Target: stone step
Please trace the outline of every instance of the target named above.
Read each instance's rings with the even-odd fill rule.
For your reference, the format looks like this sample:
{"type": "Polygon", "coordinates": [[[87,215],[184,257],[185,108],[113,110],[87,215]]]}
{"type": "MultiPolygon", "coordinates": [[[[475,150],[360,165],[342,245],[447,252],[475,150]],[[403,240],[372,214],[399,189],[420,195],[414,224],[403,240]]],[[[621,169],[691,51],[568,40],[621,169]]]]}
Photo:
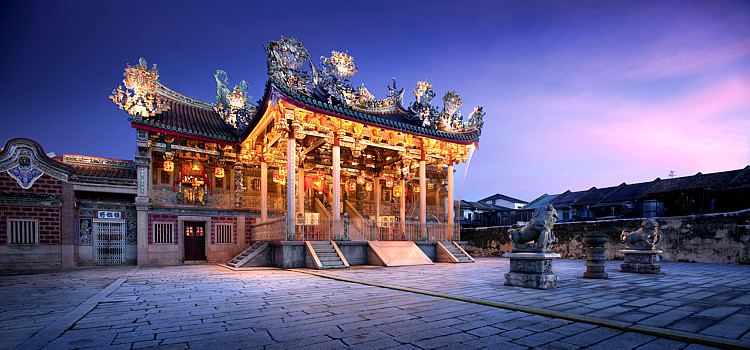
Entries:
{"type": "Polygon", "coordinates": [[[341,260],[340,258],[336,256],[337,257],[321,257],[319,256],[318,258],[321,263],[326,262],[336,261],[341,262],[341,260]]]}
{"type": "Polygon", "coordinates": [[[343,266],[343,262],[340,260],[336,261],[321,261],[321,264],[324,266],[343,266]]]}
{"type": "Polygon", "coordinates": [[[316,253],[336,253],[335,249],[331,248],[312,248],[314,249],[316,253]]]}

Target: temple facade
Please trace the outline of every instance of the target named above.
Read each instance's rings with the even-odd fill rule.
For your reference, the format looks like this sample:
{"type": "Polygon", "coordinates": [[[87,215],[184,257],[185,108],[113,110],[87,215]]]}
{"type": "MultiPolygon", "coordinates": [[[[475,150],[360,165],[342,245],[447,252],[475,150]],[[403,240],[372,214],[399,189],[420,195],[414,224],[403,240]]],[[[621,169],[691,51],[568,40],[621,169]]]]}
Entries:
{"type": "MultiPolygon", "coordinates": [[[[363,85],[355,89],[349,82],[357,69],[350,55],[334,51],[315,65],[302,44],[293,38],[283,38],[266,43],[268,78],[263,96],[256,105],[250,102],[244,81],[230,90],[226,72],[219,70],[214,75],[217,84],[215,104],[185,96],[161,84],[155,64],[150,70],[143,58],[138,65],[126,67],[123,84],[109,96],[126,113],[136,133],[137,152],[134,162],[99,164],[111,168],[127,166],[131,171],[118,187],[98,187],[71,193],[72,198],[87,197],[95,203],[118,200],[128,207],[113,211],[125,225],[125,259],[140,264],[171,264],[230,261],[245,250],[244,263],[285,267],[323,265],[311,242],[331,242],[343,265],[372,263],[373,242],[405,242],[419,248],[435,261],[442,246],[460,239],[453,208],[453,165],[466,161],[480,137],[484,113],[481,107],[474,108],[467,121],[460,115],[461,97],[453,91],[444,95],[442,109],[431,105],[435,94],[429,82],[417,82],[412,103],[404,107],[404,89],[397,86],[394,78],[383,99],[376,99],[363,85]]],[[[74,264],[80,264],[84,253],[80,246],[83,225],[91,225],[81,207],[72,213],[70,238],[62,240],[71,244],[74,264]]],[[[76,174],[72,159],[49,161],[70,176],[76,174]]],[[[57,176],[61,189],[67,187],[71,177],[57,176]]],[[[46,158],[40,148],[38,158],[46,158]]]]}

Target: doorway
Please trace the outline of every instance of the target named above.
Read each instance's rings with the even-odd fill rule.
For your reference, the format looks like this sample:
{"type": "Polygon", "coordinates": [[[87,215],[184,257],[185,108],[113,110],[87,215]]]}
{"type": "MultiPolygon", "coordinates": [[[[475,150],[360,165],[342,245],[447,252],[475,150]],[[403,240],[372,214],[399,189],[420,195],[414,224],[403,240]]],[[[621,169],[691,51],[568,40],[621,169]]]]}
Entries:
{"type": "Polygon", "coordinates": [[[125,241],[126,237],[125,230],[125,221],[119,220],[95,220],[93,222],[93,259],[95,264],[100,265],[120,265],[125,263],[125,241]]]}
{"type": "Polygon", "coordinates": [[[185,256],[185,260],[206,260],[205,247],[205,222],[184,221],[184,225],[185,241],[184,239],[185,256]]]}

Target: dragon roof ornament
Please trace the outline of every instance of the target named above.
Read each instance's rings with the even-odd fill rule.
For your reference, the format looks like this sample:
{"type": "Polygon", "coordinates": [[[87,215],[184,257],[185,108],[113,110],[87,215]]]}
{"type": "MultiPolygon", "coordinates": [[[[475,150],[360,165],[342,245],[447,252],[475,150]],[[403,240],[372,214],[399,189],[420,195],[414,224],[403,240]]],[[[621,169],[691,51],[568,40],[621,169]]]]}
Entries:
{"type": "Polygon", "coordinates": [[[156,64],[149,70],[145,59],[141,57],[137,66],[128,66],[123,74],[123,83],[125,86],[125,90],[120,86],[112,92],[109,98],[122,109],[135,117],[142,118],[147,118],[163,112],[169,109],[169,105],[163,97],[157,93],[159,75],[156,64]]]}
{"type": "Polygon", "coordinates": [[[231,90],[227,87],[228,77],[226,73],[222,70],[217,70],[214,75],[217,85],[215,98],[216,102],[214,109],[228,125],[230,125],[236,129],[244,129],[248,124],[250,117],[256,113],[257,107],[249,103],[248,100],[250,97],[246,91],[247,87],[247,83],[243,80],[231,90]]]}
{"type": "Polygon", "coordinates": [[[475,107],[469,118],[469,122],[464,122],[459,108],[463,105],[460,96],[454,91],[447,92],[443,98],[444,106],[442,111],[430,104],[435,96],[431,83],[419,81],[414,91],[416,99],[407,109],[403,107],[403,88],[397,89],[394,77],[393,86],[389,86],[386,99],[376,100],[364,85],[357,88],[352,87],[349,82],[351,77],[358,71],[352,56],[345,52],[332,51],[330,57],[320,56],[320,69],[309,60],[309,55],[303,44],[294,38],[282,38],[278,41],[270,41],[264,46],[268,57],[268,73],[271,80],[278,85],[310,97],[314,97],[333,105],[342,105],[361,112],[380,114],[395,114],[400,115],[423,127],[444,132],[459,134],[481,134],[484,114],[482,107],[475,107]],[[306,61],[311,69],[309,73],[303,68],[306,61]]]}

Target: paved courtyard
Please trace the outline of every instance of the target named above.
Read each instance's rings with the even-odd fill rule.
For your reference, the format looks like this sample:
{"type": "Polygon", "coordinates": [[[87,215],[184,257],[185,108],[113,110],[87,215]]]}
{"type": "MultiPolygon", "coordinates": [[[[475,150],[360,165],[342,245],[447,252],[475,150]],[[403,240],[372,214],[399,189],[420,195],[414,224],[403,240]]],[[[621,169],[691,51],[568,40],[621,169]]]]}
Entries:
{"type": "Polygon", "coordinates": [[[304,348],[398,349],[467,348],[518,349],[535,348],[568,349],[700,349],[708,346],[750,348],[750,266],[673,263],[662,263],[662,276],[619,273],[619,262],[608,262],[609,280],[582,279],[583,260],[556,260],[553,269],[561,276],[557,289],[545,291],[503,286],[504,274],[510,268],[507,258],[478,258],[476,264],[443,264],[391,268],[360,266],[342,270],[283,270],[272,268],[227,269],[216,265],[192,265],[169,267],[121,267],[89,268],[33,274],[0,276],[0,349],[58,349],[83,348],[133,349],[153,347],[175,349],[229,349],[238,348],[271,349],[304,348]],[[304,272],[320,273],[340,279],[327,278],[304,272]]]}

